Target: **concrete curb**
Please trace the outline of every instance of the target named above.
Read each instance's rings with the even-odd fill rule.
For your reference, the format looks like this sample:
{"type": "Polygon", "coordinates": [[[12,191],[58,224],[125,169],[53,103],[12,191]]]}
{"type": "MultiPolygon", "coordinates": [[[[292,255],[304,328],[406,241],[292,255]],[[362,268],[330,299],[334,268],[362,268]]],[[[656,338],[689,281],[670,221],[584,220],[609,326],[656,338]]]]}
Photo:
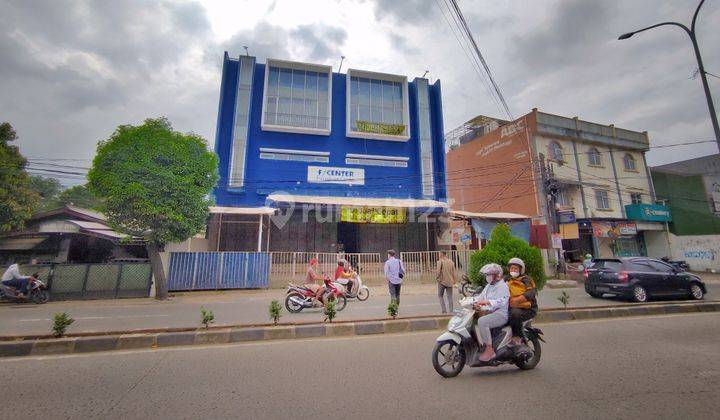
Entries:
{"type": "MultiPolygon", "coordinates": [[[[163,332],[152,332],[82,336],[56,338],[18,337],[14,340],[0,341],[0,357],[14,357],[82,353],[105,351],[197,345],[218,344],[258,341],[383,334],[437,330],[446,328],[450,316],[431,316],[349,322],[266,326],[225,326],[214,328],[185,331],[167,330],[163,332]]],[[[567,321],[653,315],[711,312],[720,311],[720,301],[658,304],[640,304],[614,307],[580,308],[540,311],[534,322],[541,324],[567,321]]]]}

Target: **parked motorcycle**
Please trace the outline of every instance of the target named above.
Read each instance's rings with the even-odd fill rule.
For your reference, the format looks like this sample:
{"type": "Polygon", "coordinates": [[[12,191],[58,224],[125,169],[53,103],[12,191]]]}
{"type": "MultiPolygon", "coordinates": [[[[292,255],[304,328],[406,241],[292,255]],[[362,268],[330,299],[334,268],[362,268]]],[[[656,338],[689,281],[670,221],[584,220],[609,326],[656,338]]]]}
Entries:
{"type": "MultiPolygon", "coordinates": [[[[286,292],[285,305],[286,309],[291,313],[300,313],[304,308],[313,308],[313,300],[316,292],[301,285],[295,285],[290,283],[286,292]]],[[[345,295],[345,288],[341,285],[332,281],[327,276],[324,280],[325,288],[326,289],[323,295],[323,300],[327,302],[332,300],[336,300],[336,311],[342,311],[347,304],[347,299],[345,295]]]]}
{"type": "Polygon", "coordinates": [[[26,302],[32,302],[38,304],[43,304],[49,301],[49,292],[47,289],[47,285],[39,279],[38,273],[35,273],[29,278],[28,293],[25,297],[18,296],[15,288],[5,285],[0,282],[0,301],[4,301],[21,303],[26,302]]]}
{"type": "Polygon", "coordinates": [[[533,328],[530,320],[524,323],[522,340],[525,345],[520,350],[513,347],[508,347],[512,334],[511,328],[507,326],[491,329],[492,344],[497,356],[488,362],[481,362],[476,358],[480,351],[474,327],[477,319],[473,306],[477,298],[467,297],[460,300],[461,309],[458,309],[448,323],[448,331],[438,337],[432,354],[432,361],[434,369],[442,376],[448,378],[457,376],[467,364],[472,367],[498,366],[504,364],[514,364],[524,370],[534,369],[540,361],[541,351],[542,331],[537,328],[533,328]]]}
{"type": "Polygon", "coordinates": [[[685,261],[683,260],[671,260],[667,257],[662,257],[661,260],[671,265],[677,269],[683,272],[686,272],[690,270],[689,264],[685,261]]]}
{"type": "Polygon", "coordinates": [[[472,283],[467,275],[463,274],[460,284],[459,289],[460,293],[465,297],[471,296],[481,291],[483,288],[476,288],[472,283]]]}

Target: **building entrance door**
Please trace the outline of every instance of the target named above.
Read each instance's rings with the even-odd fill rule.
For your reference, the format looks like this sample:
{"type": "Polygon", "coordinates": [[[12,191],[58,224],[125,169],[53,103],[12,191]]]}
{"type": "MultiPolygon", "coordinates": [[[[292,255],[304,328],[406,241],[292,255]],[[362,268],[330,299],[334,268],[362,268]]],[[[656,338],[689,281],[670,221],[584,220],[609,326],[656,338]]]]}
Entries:
{"type": "Polygon", "coordinates": [[[337,239],[338,243],[343,245],[344,252],[349,253],[355,253],[360,252],[359,249],[360,242],[359,237],[359,226],[357,223],[343,222],[339,222],[337,225],[337,239]]]}

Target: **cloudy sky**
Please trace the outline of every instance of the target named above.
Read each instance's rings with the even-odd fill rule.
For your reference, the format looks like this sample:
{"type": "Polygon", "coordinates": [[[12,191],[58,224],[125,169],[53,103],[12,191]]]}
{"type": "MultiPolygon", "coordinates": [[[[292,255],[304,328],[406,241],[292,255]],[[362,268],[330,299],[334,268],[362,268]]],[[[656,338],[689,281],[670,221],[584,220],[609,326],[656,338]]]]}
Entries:
{"type": "MultiPolygon", "coordinates": [[[[233,55],[244,53],[243,46],[262,61],[268,57],[331,64],[337,69],[342,54],[347,57],[343,66],[419,77],[428,69],[430,79],[442,79],[446,131],[478,114],[504,117],[489,95],[445,20],[441,8],[442,0],[234,1],[211,0],[143,1],[0,0],[0,121],[9,121],[18,131],[22,152],[36,162],[47,157],[82,172],[90,163],[97,141],[107,138],[118,124],[136,124],[148,117],[166,115],[177,130],[198,132],[213,145],[223,50],[233,55]]],[[[549,112],[651,133],[652,145],[714,139],[707,109],[689,38],[678,28],[664,27],[618,42],[617,35],[668,19],[689,23],[698,0],[458,0],[469,25],[514,115],[524,115],[534,107],[549,112]]],[[[707,71],[720,76],[720,37],[711,35],[720,25],[720,1],[708,0],[698,19],[698,35],[707,71]]],[[[653,150],[648,156],[651,165],[717,152],[713,143],[653,150]]],[[[720,78],[709,77],[716,102],[720,101],[720,78]]],[[[66,174],[62,180],[66,184],[78,183],[81,176],[66,174]]]]}

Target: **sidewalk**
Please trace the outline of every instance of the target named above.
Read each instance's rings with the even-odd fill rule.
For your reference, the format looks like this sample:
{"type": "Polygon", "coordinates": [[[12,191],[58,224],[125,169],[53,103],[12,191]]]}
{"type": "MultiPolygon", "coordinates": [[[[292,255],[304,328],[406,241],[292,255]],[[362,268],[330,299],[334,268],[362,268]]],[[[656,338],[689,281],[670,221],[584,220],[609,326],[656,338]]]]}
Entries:
{"type": "MultiPolygon", "coordinates": [[[[42,305],[0,304],[0,336],[47,334],[51,328],[53,313],[67,312],[77,321],[69,328],[69,332],[100,332],[114,330],[191,327],[200,326],[200,308],[213,311],[218,325],[260,324],[269,322],[268,307],[272,300],[277,300],[284,305],[285,289],[267,290],[241,290],[175,293],[170,301],[157,301],[148,298],[136,299],[52,302],[42,305]]],[[[407,285],[402,288],[400,316],[417,316],[440,315],[436,285],[407,285]]],[[[374,319],[385,317],[389,298],[388,290],[384,287],[371,287],[371,296],[365,303],[350,299],[346,308],[338,314],[337,320],[344,321],[374,319]]],[[[570,295],[569,307],[587,307],[626,304],[627,302],[614,299],[594,299],[587,295],[582,287],[564,289],[545,289],[539,293],[539,309],[561,308],[562,304],[557,299],[564,290],[570,295]]],[[[289,314],[283,306],[281,322],[319,322],[324,318],[320,308],[305,310],[297,314],[289,314]]],[[[708,282],[709,299],[720,297],[720,282],[708,282]]],[[[460,294],[455,290],[453,301],[457,302],[460,294]]]]}

